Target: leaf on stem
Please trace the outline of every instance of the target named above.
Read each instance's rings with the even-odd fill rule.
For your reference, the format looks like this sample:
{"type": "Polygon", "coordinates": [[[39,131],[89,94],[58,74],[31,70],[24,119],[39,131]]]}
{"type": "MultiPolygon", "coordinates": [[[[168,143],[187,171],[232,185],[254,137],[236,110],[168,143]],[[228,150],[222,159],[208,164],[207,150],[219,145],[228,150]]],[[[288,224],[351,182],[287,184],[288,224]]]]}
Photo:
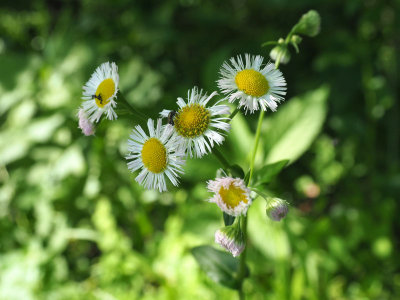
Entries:
{"type": "Polygon", "coordinates": [[[237,177],[243,179],[244,177],[244,173],[243,169],[238,165],[236,164],[229,166],[229,169],[234,177],[237,177]]]}
{"type": "Polygon", "coordinates": [[[262,169],[255,170],[254,175],[254,182],[255,182],[254,186],[258,186],[263,184],[267,184],[272,181],[289,162],[289,160],[285,159],[274,163],[268,164],[261,168],[262,169]]]}
{"type": "Polygon", "coordinates": [[[225,226],[228,226],[233,224],[235,219],[235,217],[225,213],[224,211],[223,213],[223,217],[225,226]]]}
{"type": "Polygon", "coordinates": [[[233,258],[231,254],[216,249],[210,246],[199,246],[191,249],[191,251],[196,260],[199,264],[201,268],[212,280],[229,288],[234,289],[238,289],[239,283],[236,278],[235,278],[239,268],[239,263],[238,259],[233,258]]]}

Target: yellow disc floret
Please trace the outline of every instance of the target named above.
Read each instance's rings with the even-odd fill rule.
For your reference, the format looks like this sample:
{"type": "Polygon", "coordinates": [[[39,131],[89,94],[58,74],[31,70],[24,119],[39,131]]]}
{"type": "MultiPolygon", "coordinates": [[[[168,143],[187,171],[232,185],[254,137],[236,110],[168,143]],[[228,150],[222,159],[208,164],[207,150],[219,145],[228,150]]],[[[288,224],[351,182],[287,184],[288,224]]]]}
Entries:
{"type": "Polygon", "coordinates": [[[242,188],[236,186],[232,183],[228,186],[228,190],[223,187],[220,188],[219,195],[221,196],[222,200],[227,206],[229,208],[234,208],[239,205],[240,202],[248,203],[248,201],[245,192],[242,188]]]}
{"type": "Polygon", "coordinates": [[[114,95],[115,91],[115,84],[113,80],[114,79],[109,78],[104,80],[99,84],[94,97],[96,102],[97,106],[102,108],[103,107],[108,103],[109,103],[111,97],[114,95]]]}
{"type": "Polygon", "coordinates": [[[166,168],[167,164],[167,154],[165,146],[156,138],[149,138],[144,144],[141,152],[142,160],[144,165],[150,172],[155,173],[160,173],[166,168]]]}
{"type": "Polygon", "coordinates": [[[269,85],[267,80],[264,75],[257,71],[253,69],[246,69],[237,73],[235,77],[235,82],[239,90],[240,90],[249,95],[256,97],[260,97],[266,94],[269,89],[269,85]]]}
{"type": "Polygon", "coordinates": [[[178,133],[182,136],[188,138],[193,138],[202,135],[207,129],[209,125],[210,121],[210,112],[203,106],[197,103],[186,106],[179,110],[175,117],[174,121],[175,127],[178,133]]]}

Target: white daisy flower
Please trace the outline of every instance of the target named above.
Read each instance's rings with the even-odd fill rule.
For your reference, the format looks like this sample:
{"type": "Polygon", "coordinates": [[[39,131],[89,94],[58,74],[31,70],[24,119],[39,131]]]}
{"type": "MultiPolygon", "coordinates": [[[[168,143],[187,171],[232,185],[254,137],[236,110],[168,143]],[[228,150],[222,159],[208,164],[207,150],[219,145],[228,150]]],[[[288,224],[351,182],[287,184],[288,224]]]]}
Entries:
{"type": "Polygon", "coordinates": [[[209,202],[214,202],[226,213],[233,216],[246,215],[247,210],[250,205],[252,201],[250,195],[250,190],[246,186],[243,180],[239,178],[223,177],[208,181],[208,190],[214,193],[213,197],[209,199],[209,202]]]}
{"type": "Polygon", "coordinates": [[[118,91],[119,78],[117,65],[113,62],[112,63],[106,62],[99,66],[92,75],[87,83],[83,87],[83,100],[82,107],[88,115],[91,122],[98,122],[103,113],[105,113],[108,119],[111,120],[118,118],[114,110],[116,103],[115,99],[118,91]]]}
{"type": "Polygon", "coordinates": [[[232,57],[229,63],[225,61],[220,70],[221,79],[217,81],[219,87],[226,96],[229,102],[234,102],[237,98],[239,101],[238,108],[244,107],[245,111],[252,113],[262,108],[265,112],[269,107],[272,111],[276,111],[279,102],[284,100],[284,95],[286,95],[286,82],[281,72],[275,68],[275,64],[269,63],[262,67],[263,60],[263,56],[252,56],[245,54],[244,62],[241,56],[232,57]]]}
{"type": "Polygon", "coordinates": [[[233,225],[224,227],[216,231],[215,236],[215,242],[219,244],[231,253],[235,257],[241,254],[245,247],[245,242],[244,235],[239,226],[239,222],[235,222],[233,225]]]}
{"type": "Polygon", "coordinates": [[[221,115],[225,115],[230,113],[230,108],[226,105],[218,105],[222,100],[218,101],[213,106],[206,107],[208,103],[218,92],[214,92],[209,96],[203,94],[202,90],[198,91],[197,86],[188,91],[188,99],[186,103],[182,98],[178,98],[177,102],[179,109],[177,112],[169,110],[164,110],[159,114],[163,117],[168,117],[170,124],[174,125],[175,132],[180,143],[190,156],[201,157],[210,152],[215,143],[220,145],[224,140],[224,133],[229,132],[230,126],[228,117],[221,117],[221,115]]]}
{"type": "Polygon", "coordinates": [[[274,221],[279,221],[286,216],[289,210],[289,207],[288,202],[279,198],[270,198],[267,203],[266,212],[270,219],[274,221]]]}
{"type": "Polygon", "coordinates": [[[128,168],[131,172],[142,169],[135,180],[148,189],[155,189],[161,192],[167,190],[166,186],[165,175],[169,178],[173,185],[178,186],[178,176],[183,173],[183,168],[185,152],[179,148],[179,144],[173,134],[173,130],[172,126],[162,126],[162,120],[158,118],[156,129],[154,126],[154,121],[150,118],[147,123],[149,134],[148,136],[139,125],[135,127],[128,141],[128,149],[131,153],[126,157],[128,168]]]}
{"type": "Polygon", "coordinates": [[[78,113],[79,122],[79,126],[78,126],[82,131],[83,134],[87,136],[94,135],[95,129],[94,124],[88,119],[87,115],[83,109],[81,108],[78,113]]]}

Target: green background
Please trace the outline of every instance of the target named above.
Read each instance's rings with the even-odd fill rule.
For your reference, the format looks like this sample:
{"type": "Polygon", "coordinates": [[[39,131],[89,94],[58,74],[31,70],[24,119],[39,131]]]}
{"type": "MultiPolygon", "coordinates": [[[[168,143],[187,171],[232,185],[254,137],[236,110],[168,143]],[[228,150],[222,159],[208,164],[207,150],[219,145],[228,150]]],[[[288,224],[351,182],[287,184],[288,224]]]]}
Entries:
{"type": "MultiPolygon", "coordinates": [[[[237,293],[214,282],[200,269],[190,252],[191,248],[203,244],[214,245],[214,232],[224,224],[218,206],[203,201],[211,196],[206,189],[206,181],[214,178],[219,164],[212,155],[188,161],[179,187],[163,194],[143,190],[128,171],[124,157],[127,153],[127,138],[136,121],[126,115],[113,122],[102,122],[94,137],[85,137],[77,127],[77,114],[83,85],[97,66],[106,61],[114,61],[119,65],[120,88],[131,104],[153,118],[163,109],[174,109],[177,96],[184,97],[195,84],[209,92],[217,89],[218,70],[224,61],[234,55],[246,53],[268,56],[270,48],[260,48],[263,42],[284,37],[303,14],[310,9],[318,10],[322,20],[320,34],[313,38],[304,37],[297,56],[293,50],[290,64],[280,66],[288,84],[287,100],[279,106],[277,113],[266,113],[256,165],[258,169],[267,163],[290,157],[291,163],[266,187],[266,191],[291,202],[290,214],[283,222],[273,223],[266,218],[264,200],[257,198],[249,211],[249,235],[248,260],[251,276],[243,285],[248,299],[400,299],[399,216],[400,170],[400,116],[398,99],[399,39],[398,1],[373,0],[223,1],[182,0],[178,1],[93,1],[3,1],[0,9],[0,299],[236,299],[237,293]]],[[[247,167],[258,114],[242,116],[235,117],[228,139],[221,149],[232,163],[247,167]]]]}

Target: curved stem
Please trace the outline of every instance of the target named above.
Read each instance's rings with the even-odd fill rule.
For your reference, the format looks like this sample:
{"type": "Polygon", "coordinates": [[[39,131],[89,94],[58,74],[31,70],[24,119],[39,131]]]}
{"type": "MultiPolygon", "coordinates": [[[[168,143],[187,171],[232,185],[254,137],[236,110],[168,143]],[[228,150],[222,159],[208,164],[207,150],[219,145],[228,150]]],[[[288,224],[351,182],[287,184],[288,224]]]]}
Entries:
{"type": "Polygon", "coordinates": [[[118,98],[121,101],[117,101],[121,104],[135,117],[139,119],[139,120],[143,122],[147,122],[148,118],[146,115],[140,112],[133,107],[128,103],[126,99],[122,94],[123,93],[119,93],[118,98]]]}
{"type": "Polygon", "coordinates": [[[219,160],[223,167],[223,168],[228,169],[230,168],[230,166],[228,162],[225,158],[223,154],[215,147],[214,147],[212,152],[217,159],[219,160]]]}

